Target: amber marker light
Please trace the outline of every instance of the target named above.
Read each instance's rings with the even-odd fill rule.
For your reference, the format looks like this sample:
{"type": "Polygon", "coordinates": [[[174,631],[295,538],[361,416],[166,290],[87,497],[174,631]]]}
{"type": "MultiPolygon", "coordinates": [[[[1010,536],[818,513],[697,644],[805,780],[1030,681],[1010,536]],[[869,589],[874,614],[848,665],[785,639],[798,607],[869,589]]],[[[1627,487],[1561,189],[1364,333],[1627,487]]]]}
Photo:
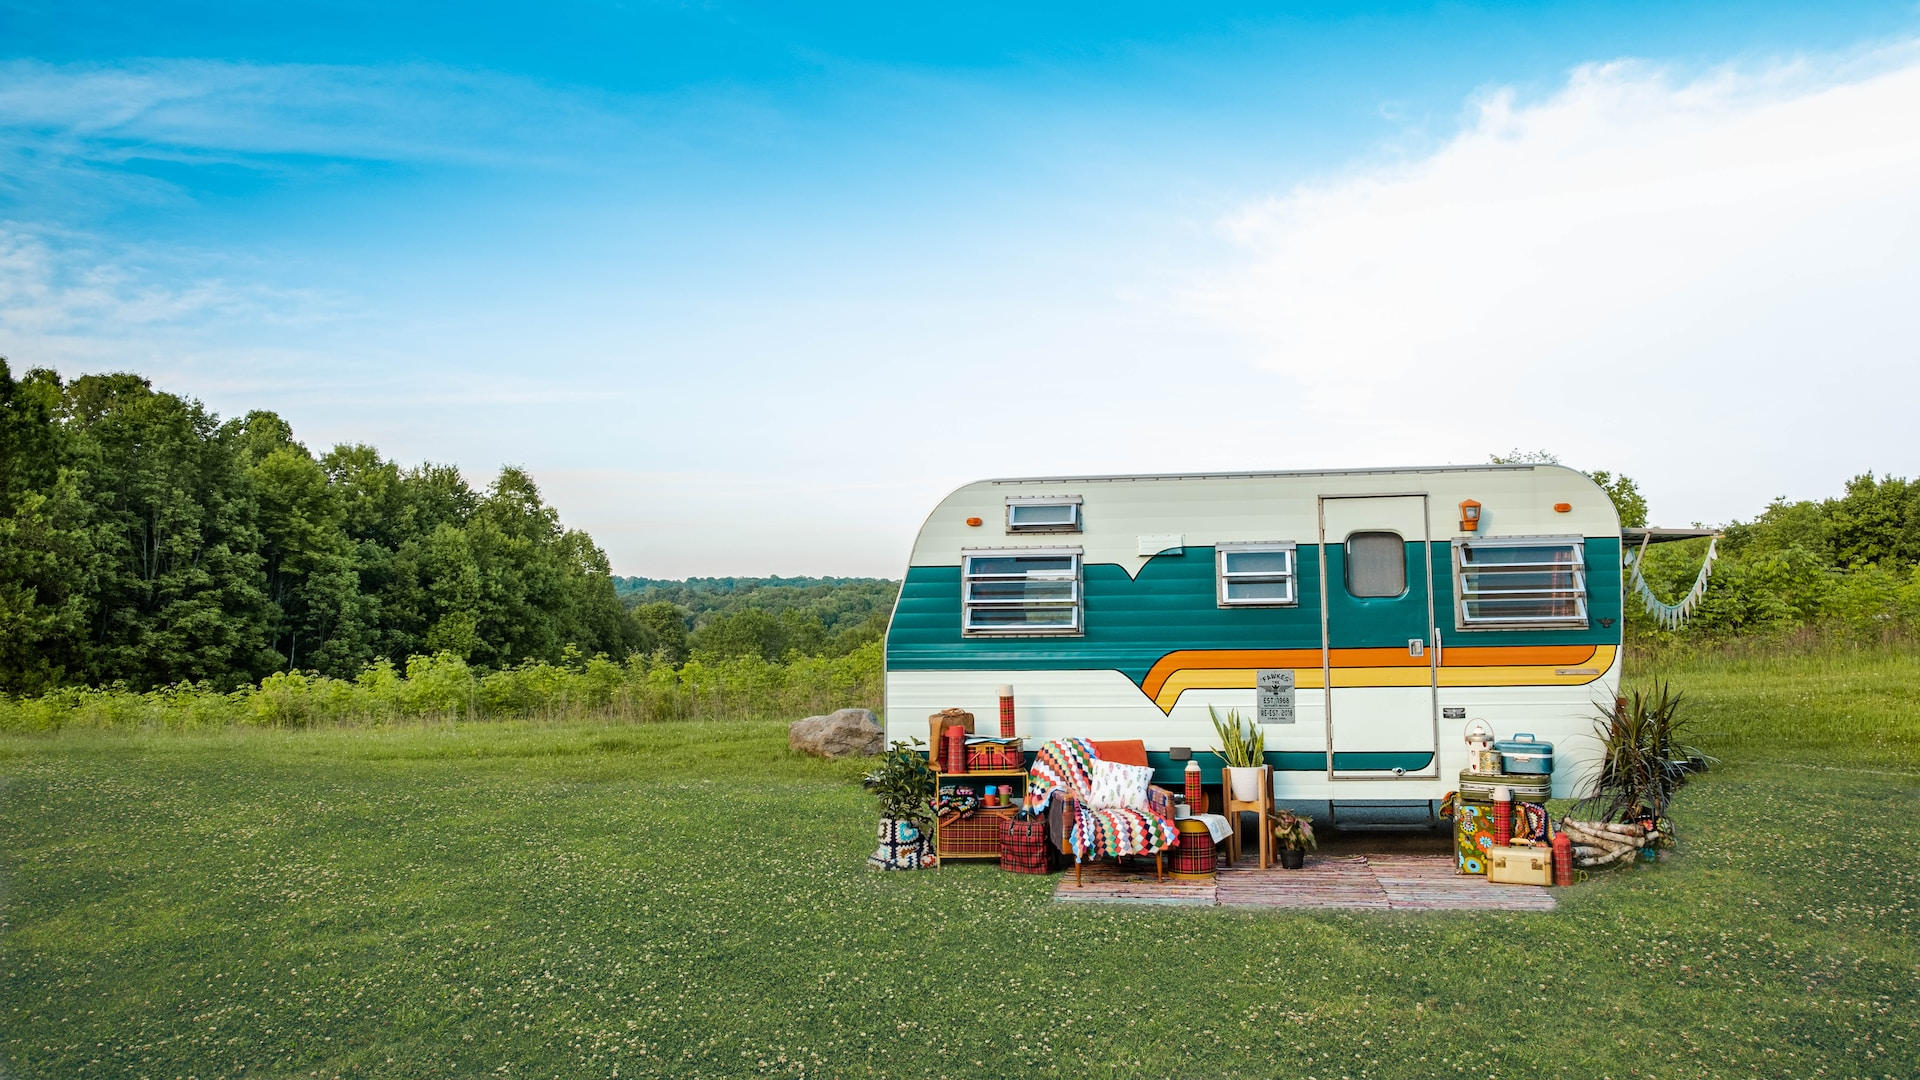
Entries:
{"type": "Polygon", "coordinates": [[[1556,513],[1567,513],[1571,511],[1572,507],[1570,503],[1562,502],[1554,504],[1553,508],[1556,513]]]}
{"type": "Polygon", "coordinates": [[[983,523],[983,519],[979,517],[968,517],[966,520],[966,524],[970,527],[980,527],[983,523]]]}

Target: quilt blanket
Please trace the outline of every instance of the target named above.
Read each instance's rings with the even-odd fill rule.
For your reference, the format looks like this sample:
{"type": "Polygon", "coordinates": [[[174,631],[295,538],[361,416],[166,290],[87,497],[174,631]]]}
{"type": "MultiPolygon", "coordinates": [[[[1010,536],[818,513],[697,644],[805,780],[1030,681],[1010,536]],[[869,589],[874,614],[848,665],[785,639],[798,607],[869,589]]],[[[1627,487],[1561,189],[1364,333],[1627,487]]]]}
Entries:
{"type": "Polygon", "coordinates": [[[1060,739],[1041,746],[1030,770],[1025,809],[1037,813],[1043,811],[1057,794],[1069,795],[1076,815],[1067,841],[1077,861],[1108,856],[1147,854],[1173,849],[1178,837],[1172,819],[1160,815],[1122,808],[1092,808],[1081,797],[1091,786],[1091,763],[1097,756],[1086,739],[1060,739]]]}

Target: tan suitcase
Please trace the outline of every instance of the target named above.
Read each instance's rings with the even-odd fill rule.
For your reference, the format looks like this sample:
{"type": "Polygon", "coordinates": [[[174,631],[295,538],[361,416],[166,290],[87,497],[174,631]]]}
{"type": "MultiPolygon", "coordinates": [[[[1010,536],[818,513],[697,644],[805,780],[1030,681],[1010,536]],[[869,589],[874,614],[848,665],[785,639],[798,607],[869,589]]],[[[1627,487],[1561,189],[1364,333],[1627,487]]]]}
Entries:
{"type": "Polygon", "coordinates": [[[1496,846],[1489,848],[1486,856],[1488,877],[1491,882],[1544,886],[1552,885],[1552,853],[1550,847],[1496,846]]]}

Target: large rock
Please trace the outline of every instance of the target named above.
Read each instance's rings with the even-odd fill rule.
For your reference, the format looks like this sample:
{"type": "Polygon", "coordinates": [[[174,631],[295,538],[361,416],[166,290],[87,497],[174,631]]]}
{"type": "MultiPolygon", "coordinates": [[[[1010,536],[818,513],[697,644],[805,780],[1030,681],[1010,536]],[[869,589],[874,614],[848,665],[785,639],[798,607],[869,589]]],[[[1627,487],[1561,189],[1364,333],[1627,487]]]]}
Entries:
{"type": "Polygon", "coordinates": [[[808,717],[790,725],[789,744],[792,751],[828,758],[877,755],[883,750],[884,732],[873,712],[863,708],[845,708],[826,715],[808,717]]]}

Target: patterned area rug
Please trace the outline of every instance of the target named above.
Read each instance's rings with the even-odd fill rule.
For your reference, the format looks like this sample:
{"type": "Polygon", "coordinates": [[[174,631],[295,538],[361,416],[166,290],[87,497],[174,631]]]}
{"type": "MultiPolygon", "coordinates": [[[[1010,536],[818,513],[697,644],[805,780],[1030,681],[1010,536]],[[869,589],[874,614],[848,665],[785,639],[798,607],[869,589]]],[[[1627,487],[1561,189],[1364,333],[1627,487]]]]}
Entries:
{"type": "Polygon", "coordinates": [[[1463,910],[1552,911],[1555,907],[1553,889],[1491,883],[1481,876],[1457,875],[1451,855],[1309,855],[1302,870],[1261,869],[1250,859],[1219,872],[1213,881],[1155,880],[1151,865],[1092,864],[1083,868],[1084,887],[1076,887],[1071,867],[1061,874],[1054,893],[1055,901],[1170,905],[1363,910],[1463,910]]]}

